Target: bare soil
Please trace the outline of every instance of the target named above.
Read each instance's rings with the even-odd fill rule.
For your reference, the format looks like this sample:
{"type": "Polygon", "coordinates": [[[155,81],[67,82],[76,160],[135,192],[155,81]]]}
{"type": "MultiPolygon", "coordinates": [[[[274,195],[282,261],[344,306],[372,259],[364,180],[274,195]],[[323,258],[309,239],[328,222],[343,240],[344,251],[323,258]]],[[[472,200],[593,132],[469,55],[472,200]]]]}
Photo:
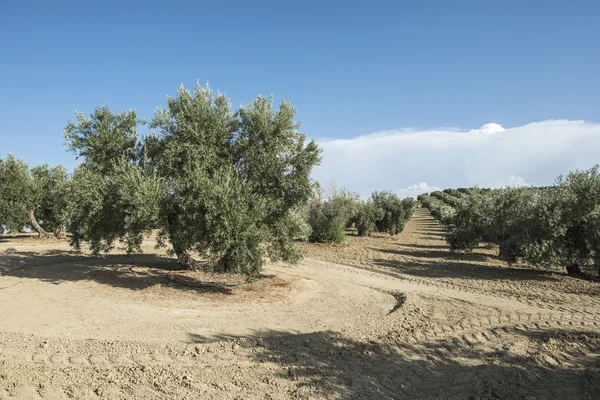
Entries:
{"type": "Polygon", "coordinates": [[[178,271],[175,260],[153,249],[152,240],[143,245],[148,254],[130,257],[116,252],[100,258],[72,251],[66,242],[25,237],[0,238],[0,399],[19,398],[136,399],[140,398],[235,399],[344,398],[365,399],[600,399],[600,285],[561,274],[510,267],[497,259],[497,249],[483,247],[468,255],[451,255],[444,241],[441,227],[422,209],[417,209],[402,235],[365,238],[349,236],[343,245],[303,244],[309,256],[298,266],[269,265],[258,283],[249,284],[237,277],[178,271]]]}

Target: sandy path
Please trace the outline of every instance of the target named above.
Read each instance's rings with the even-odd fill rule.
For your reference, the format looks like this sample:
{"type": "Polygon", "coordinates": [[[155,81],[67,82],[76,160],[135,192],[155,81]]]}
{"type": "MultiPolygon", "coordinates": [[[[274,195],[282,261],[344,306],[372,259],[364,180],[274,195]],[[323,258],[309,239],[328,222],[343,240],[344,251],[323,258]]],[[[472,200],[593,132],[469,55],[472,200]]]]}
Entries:
{"type": "Polygon", "coordinates": [[[171,262],[158,255],[129,258],[116,254],[101,259],[72,254],[64,242],[0,241],[0,255],[10,246],[17,251],[0,257],[0,398],[266,398],[531,398],[600,398],[600,315],[595,287],[556,276],[541,281],[537,273],[518,271],[476,256],[457,260],[447,255],[438,224],[423,210],[419,209],[399,238],[350,239],[345,247],[312,246],[310,257],[294,268],[270,265],[260,286],[225,291],[184,287],[166,279],[171,262]]]}

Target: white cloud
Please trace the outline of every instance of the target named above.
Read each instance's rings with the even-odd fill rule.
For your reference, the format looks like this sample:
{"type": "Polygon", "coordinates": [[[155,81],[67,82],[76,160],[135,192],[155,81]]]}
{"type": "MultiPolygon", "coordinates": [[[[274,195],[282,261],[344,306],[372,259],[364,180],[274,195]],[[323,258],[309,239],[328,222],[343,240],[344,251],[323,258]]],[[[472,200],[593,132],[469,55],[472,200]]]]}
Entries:
{"type": "Polygon", "coordinates": [[[434,186],[429,185],[425,182],[421,182],[421,183],[408,186],[404,188],[398,190],[398,195],[402,198],[409,197],[413,197],[415,198],[419,195],[425,193],[430,193],[436,191],[442,190],[441,188],[434,186]]]}
{"type": "Polygon", "coordinates": [[[478,129],[475,129],[468,132],[470,134],[492,134],[499,133],[505,131],[505,130],[501,125],[494,123],[489,123],[484,125],[478,129]]]}
{"type": "Polygon", "coordinates": [[[511,176],[506,179],[502,181],[499,181],[495,186],[496,188],[503,187],[519,187],[532,186],[527,183],[523,177],[519,176],[511,176]]]}
{"type": "Polygon", "coordinates": [[[420,190],[418,182],[438,188],[477,186],[483,187],[543,185],[551,184],[558,175],[576,169],[586,169],[600,162],[600,124],[566,120],[549,120],[506,129],[497,124],[487,124],[478,129],[470,130],[460,130],[444,128],[423,131],[405,130],[379,132],[350,139],[319,140],[319,145],[324,149],[322,164],[314,169],[313,178],[321,182],[336,181],[339,186],[346,186],[367,197],[372,190],[392,190],[402,195],[420,190]]]}

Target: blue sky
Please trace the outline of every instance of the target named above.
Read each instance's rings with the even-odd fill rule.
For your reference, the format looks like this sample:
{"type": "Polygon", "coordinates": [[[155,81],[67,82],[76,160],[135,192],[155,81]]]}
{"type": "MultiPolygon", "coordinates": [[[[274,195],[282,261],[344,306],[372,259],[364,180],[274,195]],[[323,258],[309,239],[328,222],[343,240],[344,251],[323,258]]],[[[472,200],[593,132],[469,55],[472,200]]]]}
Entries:
{"type": "MultiPolygon", "coordinates": [[[[283,2],[95,2],[93,7],[80,2],[0,1],[0,157],[9,152],[33,164],[43,162],[75,166],[74,158],[64,150],[61,131],[76,108],[88,115],[94,107],[107,104],[115,111],[135,107],[141,117],[149,118],[156,107],[163,107],[166,94],[173,94],[181,83],[190,88],[199,80],[229,95],[235,108],[259,94],[274,94],[276,100],[287,99],[297,108],[303,131],[311,137],[347,140],[377,132],[405,132],[406,128],[419,132],[444,127],[468,131],[492,122],[510,128],[552,119],[600,121],[600,2],[594,1],[454,1],[294,2],[294,6],[283,2]]],[[[416,176],[405,177],[400,181],[378,183],[394,190],[425,180],[415,172],[416,176]]],[[[319,175],[321,179],[338,178],[335,164],[319,175]]],[[[446,180],[432,185],[457,185],[466,180],[446,180]]],[[[368,176],[359,185],[367,190],[368,176]]],[[[354,185],[348,177],[342,184],[354,185]]]]}

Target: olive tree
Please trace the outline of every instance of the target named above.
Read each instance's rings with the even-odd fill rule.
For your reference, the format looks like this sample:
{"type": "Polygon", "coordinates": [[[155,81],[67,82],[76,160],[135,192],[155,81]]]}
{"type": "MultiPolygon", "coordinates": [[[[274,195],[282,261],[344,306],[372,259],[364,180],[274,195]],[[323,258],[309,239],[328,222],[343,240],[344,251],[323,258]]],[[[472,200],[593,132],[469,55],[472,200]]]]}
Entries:
{"type": "Polygon", "coordinates": [[[66,169],[62,166],[50,167],[46,164],[31,168],[30,174],[30,180],[32,206],[30,212],[30,222],[42,236],[48,236],[48,232],[53,232],[57,238],[62,238],[66,236],[65,226],[67,218],[67,211],[70,182],[66,169]],[[38,222],[41,221],[41,227],[38,222]]]}
{"type": "Polygon", "coordinates": [[[375,225],[378,232],[385,232],[394,235],[402,232],[406,223],[412,215],[412,199],[408,202],[404,202],[395,194],[389,191],[376,191],[371,194],[371,199],[374,207],[380,210],[379,212],[380,216],[375,222],[375,225]]]}
{"type": "Polygon", "coordinates": [[[325,191],[318,183],[315,186],[315,192],[308,206],[307,210],[306,217],[311,229],[310,241],[323,243],[332,242],[340,243],[344,241],[345,237],[346,229],[354,220],[357,214],[359,201],[359,195],[345,188],[338,189],[333,181],[325,191]]]}
{"type": "Polygon", "coordinates": [[[26,164],[21,160],[17,160],[10,154],[4,159],[0,159],[0,234],[5,230],[10,231],[19,231],[28,223],[31,209],[31,195],[28,168],[26,164]]]}
{"type": "Polygon", "coordinates": [[[0,226],[7,230],[17,231],[29,226],[36,230],[41,237],[49,237],[53,235],[47,231],[53,232],[57,237],[64,237],[64,224],[66,217],[68,186],[68,178],[65,167],[59,166],[51,168],[46,164],[29,169],[26,163],[9,155],[5,160],[0,159],[0,226]]]}
{"type": "Polygon", "coordinates": [[[134,111],[114,115],[106,108],[96,110],[89,120],[78,114],[78,124],[70,122],[65,131],[68,147],[86,159],[74,177],[75,192],[83,194],[83,200],[73,203],[72,218],[73,244],[77,246],[82,242],[89,242],[94,252],[109,250],[119,240],[125,243],[128,251],[139,251],[143,235],[155,227],[159,229],[159,245],[170,245],[180,264],[186,268],[241,273],[254,277],[258,275],[266,258],[294,263],[301,255],[292,241],[306,229],[297,217],[297,210],[311,197],[310,172],[320,160],[320,150],[313,141],[307,142],[296,121],[294,108],[284,100],[276,109],[272,98],[259,96],[247,106],[232,112],[229,100],[222,94],[214,94],[209,88],[198,85],[191,93],[182,86],[175,97],[168,97],[166,109],[157,110],[150,124],[153,133],[142,139],[137,136],[138,121],[134,111]],[[202,260],[194,258],[193,253],[198,254],[202,260]]]}
{"type": "Polygon", "coordinates": [[[361,201],[358,206],[358,211],[355,216],[353,221],[356,228],[359,236],[370,236],[372,232],[376,230],[376,222],[381,220],[384,216],[384,210],[375,206],[372,200],[368,199],[370,200],[365,201],[361,201]]]}

